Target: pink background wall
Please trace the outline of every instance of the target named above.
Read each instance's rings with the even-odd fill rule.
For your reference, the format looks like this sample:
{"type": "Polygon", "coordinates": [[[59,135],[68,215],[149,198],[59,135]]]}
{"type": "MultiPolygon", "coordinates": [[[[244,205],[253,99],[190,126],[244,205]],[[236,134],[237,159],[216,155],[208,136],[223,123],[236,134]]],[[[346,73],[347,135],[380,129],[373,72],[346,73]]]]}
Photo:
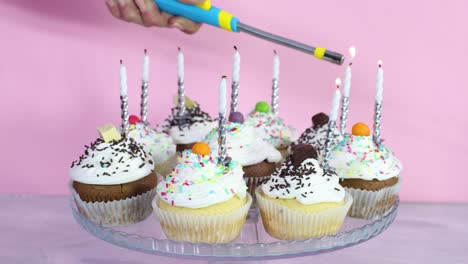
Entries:
{"type": "MultiPolygon", "coordinates": [[[[203,108],[214,114],[216,110],[216,91],[220,76],[231,72],[232,45],[240,47],[242,58],[240,109],[248,112],[258,100],[270,98],[272,48],[278,49],[282,58],[280,111],[282,116],[301,131],[310,124],[310,116],[319,111],[329,111],[334,79],[343,73],[343,68],[315,60],[300,53],[243,35],[233,34],[205,27],[196,36],[187,36],[174,30],[147,29],[115,20],[105,10],[104,1],[90,0],[70,1],[0,0],[0,99],[1,140],[0,147],[1,177],[0,192],[59,194],[68,193],[68,166],[96,136],[95,127],[106,122],[119,123],[118,76],[118,60],[123,57],[128,67],[132,113],[138,113],[138,104],[142,51],[148,47],[151,57],[150,122],[159,123],[168,115],[172,96],[176,91],[176,47],[180,45],[185,50],[187,93],[200,102],[203,108]]],[[[468,53],[468,1],[441,1],[373,1],[369,0],[343,1],[334,0],[324,1],[299,0],[289,1],[297,7],[278,5],[278,1],[260,0],[218,1],[214,2],[242,18],[244,22],[306,42],[345,52],[351,44],[359,49],[354,68],[350,122],[364,121],[370,123],[372,119],[376,60],[382,58],[385,64],[385,81],[383,127],[383,137],[405,164],[402,198],[407,201],[427,201],[468,202],[467,177],[464,167],[468,160],[466,135],[468,126],[466,103],[468,92],[466,84],[468,53]]]]}

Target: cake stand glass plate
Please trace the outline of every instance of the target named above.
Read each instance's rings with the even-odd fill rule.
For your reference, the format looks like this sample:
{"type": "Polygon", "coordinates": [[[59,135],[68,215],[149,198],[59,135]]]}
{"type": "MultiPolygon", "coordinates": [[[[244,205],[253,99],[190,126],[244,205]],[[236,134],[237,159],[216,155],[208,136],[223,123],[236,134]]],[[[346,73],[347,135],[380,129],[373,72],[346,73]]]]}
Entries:
{"type": "Polygon", "coordinates": [[[145,221],[133,225],[118,227],[104,227],[89,220],[80,214],[72,198],[71,203],[73,215],[77,222],[87,231],[98,238],[118,246],[151,254],[187,258],[209,260],[259,260],[289,258],[323,253],[340,249],[364,242],[378,235],[390,226],[397,214],[399,200],[397,199],[391,209],[381,218],[374,220],[363,220],[348,217],[337,234],[323,237],[297,241],[280,241],[269,236],[264,229],[261,219],[248,219],[239,237],[230,244],[198,244],[172,241],[166,238],[154,214],[150,215],[145,221]]]}

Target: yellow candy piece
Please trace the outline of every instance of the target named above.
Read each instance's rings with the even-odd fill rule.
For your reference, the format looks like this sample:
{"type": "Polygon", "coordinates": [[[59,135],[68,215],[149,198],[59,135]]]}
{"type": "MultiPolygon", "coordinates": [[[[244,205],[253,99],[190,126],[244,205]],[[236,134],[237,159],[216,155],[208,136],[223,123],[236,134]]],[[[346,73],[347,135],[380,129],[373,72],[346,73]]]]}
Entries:
{"type": "MultiPolygon", "coordinates": [[[[197,103],[191,99],[187,96],[185,96],[185,107],[189,109],[194,107],[197,106],[197,103]]],[[[174,105],[178,106],[178,95],[176,95],[173,97],[173,101],[174,105]]]]}
{"type": "Polygon", "coordinates": [[[211,150],[208,144],[201,142],[197,143],[192,147],[192,152],[199,155],[209,155],[211,152],[211,150]]]}
{"type": "Polygon", "coordinates": [[[370,134],[370,130],[368,126],[366,124],[362,123],[356,123],[352,128],[352,134],[355,136],[369,136],[370,134]]]}
{"type": "Polygon", "coordinates": [[[115,126],[111,124],[105,124],[103,125],[98,127],[97,130],[101,138],[106,142],[110,142],[114,140],[117,141],[121,139],[121,134],[120,134],[115,126]]]}

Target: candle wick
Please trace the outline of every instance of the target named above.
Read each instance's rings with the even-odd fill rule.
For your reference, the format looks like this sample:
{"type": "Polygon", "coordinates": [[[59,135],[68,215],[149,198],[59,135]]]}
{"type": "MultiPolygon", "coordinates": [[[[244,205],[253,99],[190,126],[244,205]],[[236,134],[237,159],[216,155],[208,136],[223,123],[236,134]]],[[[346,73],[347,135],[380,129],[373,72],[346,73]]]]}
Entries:
{"type": "Polygon", "coordinates": [[[350,61],[349,66],[352,66],[353,62],[351,62],[350,61]]]}
{"type": "Polygon", "coordinates": [[[120,60],[120,64],[123,64],[123,60],[121,58],[120,60]]]}
{"type": "Polygon", "coordinates": [[[144,49],[144,53],[146,56],[147,53],[147,49],[144,49]]]}
{"type": "Polygon", "coordinates": [[[181,50],[181,48],[179,46],[178,49],[179,53],[181,50]]]}
{"type": "Polygon", "coordinates": [[[277,55],[277,51],[275,50],[274,49],[274,54],[277,55]]]}
{"type": "Polygon", "coordinates": [[[234,45],[234,48],[236,52],[238,50],[237,46],[234,45]]]}

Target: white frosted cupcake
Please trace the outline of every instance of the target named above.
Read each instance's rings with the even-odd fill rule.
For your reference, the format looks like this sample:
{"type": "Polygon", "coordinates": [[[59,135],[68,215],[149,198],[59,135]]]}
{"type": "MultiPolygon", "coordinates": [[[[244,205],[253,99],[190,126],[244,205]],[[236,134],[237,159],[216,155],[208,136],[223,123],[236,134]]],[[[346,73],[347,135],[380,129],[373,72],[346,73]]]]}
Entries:
{"type": "MultiPolygon", "coordinates": [[[[230,114],[230,122],[227,123],[226,130],[226,144],[228,153],[231,158],[242,166],[244,171],[244,178],[247,183],[251,195],[254,195],[256,186],[269,177],[276,170],[276,163],[280,162],[281,158],[281,153],[275,147],[258,136],[256,131],[253,127],[244,125],[244,120],[243,115],[239,112],[235,112],[230,114]]],[[[217,156],[219,146],[218,141],[218,131],[215,127],[204,140],[210,147],[213,151],[214,156],[217,156]]]]}
{"type": "Polygon", "coordinates": [[[128,136],[132,138],[137,142],[143,146],[144,150],[152,155],[155,165],[155,170],[159,175],[164,176],[168,174],[172,171],[173,165],[171,160],[174,156],[176,152],[176,146],[173,141],[171,137],[167,134],[154,129],[147,125],[141,122],[137,116],[130,116],[129,121],[131,125],[130,126],[128,136]]]}
{"type": "Polygon", "coordinates": [[[247,187],[244,181],[242,168],[237,162],[233,161],[226,165],[219,164],[216,158],[210,154],[211,150],[206,143],[198,143],[193,146],[193,150],[186,150],[181,153],[178,163],[174,169],[157,188],[157,195],[153,202],[153,208],[164,232],[169,239],[180,241],[186,241],[194,243],[227,243],[237,238],[242,228],[252,201],[251,196],[246,192],[247,187]]]}
{"type": "Polygon", "coordinates": [[[354,202],[350,212],[351,217],[370,219],[380,218],[384,214],[393,206],[398,194],[400,183],[400,175],[402,168],[401,162],[393,155],[392,151],[383,145],[377,146],[374,142],[369,129],[364,123],[358,123],[353,126],[352,135],[346,135],[341,143],[335,146],[331,153],[330,158],[329,165],[335,169],[342,179],[340,182],[354,198],[354,202]]]}
{"type": "Polygon", "coordinates": [[[291,143],[295,141],[297,137],[296,133],[296,129],[291,126],[286,125],[283,119],[279,117],[275,114],[271,112],[268,103],[264,102],[260,102],[256,104],[255,110],[247,116],[246,121],[246,125],[254,127],[257,131],[258,135],[271,144],[280,151],[284,159],[288,154],[288,148],[291,143]]]}
{"type": "MultiPolygon", "coordinates": [[[[292,148],[297,144],[306,144],[310,145],[315,148],[320,156],[322,156],[324,151],[329,125],[328,127],[329,116],[323,113],[318,113],[312,117],[312,127],[306,129],[300,136],[297,141],[292,144],[291,147],[292,148]]],[[[333,130],[333,135],[332,146],[339,144],[343,137],[336,126],[333,130]]]]}
{"type": "Polygon", "coordinates": [[[272,175],[270,179],[262,184],[261,188],[257,188],[256,195],[265,229],[273,237],[284,240],[296,240],[335,234],[341,226],[352,203],[352,198],[339,183],[339,177],[333,172],[323,170],[317,160],[318,154],[312,146],[300,143],[287,158],[284,164],[272,175]]]}
{"type": "Polygon", "coordinates": [[[80,158],[72,163],[69,173],[72,180],[72,193],[79,211],[92,221],[105,226],[124,225],[138,222],[144,220],[151,212],[151,201],[154,197],[157,180],[151,155],[145,152],[142,146],[131,138],[126,138],[116,141],[106,142],[102,139],[98,139],[88,147],[80,158]]]}

